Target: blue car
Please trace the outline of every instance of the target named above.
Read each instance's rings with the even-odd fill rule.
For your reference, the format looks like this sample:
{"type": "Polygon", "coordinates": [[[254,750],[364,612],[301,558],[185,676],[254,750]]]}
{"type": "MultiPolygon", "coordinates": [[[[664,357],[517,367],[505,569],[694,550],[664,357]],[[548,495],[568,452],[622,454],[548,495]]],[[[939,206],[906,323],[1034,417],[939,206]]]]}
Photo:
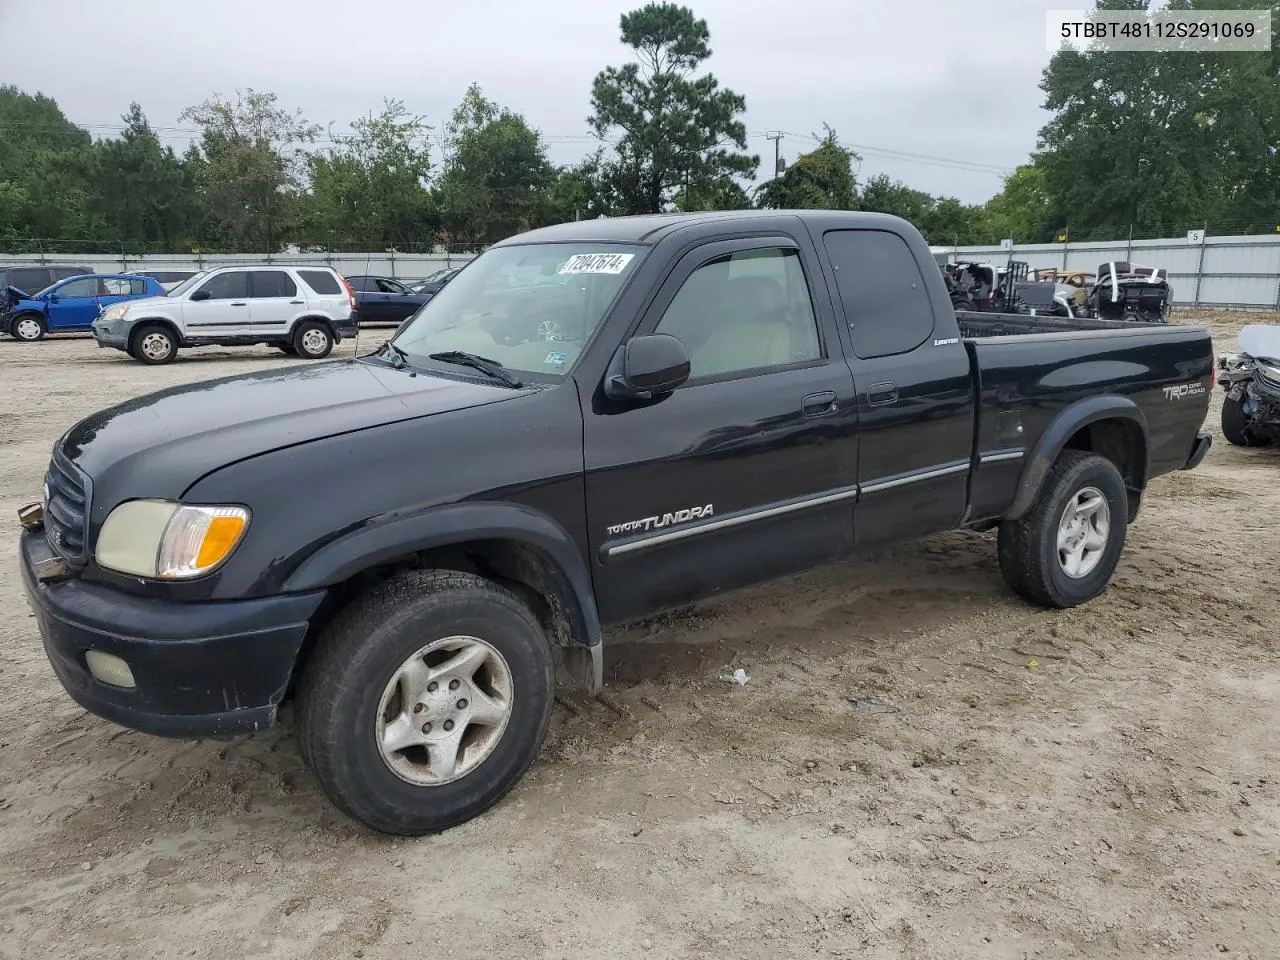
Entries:
{"type": "Polygon", "coordinates": [[[16,339],[24,341],[39,341],[48,333],[88,331],[101,311],[116,303],[129,300],[166,295],[164,287],[154,278],[127,274],[95,274],[72,277],[55,283],[35,295],[18,299],[11,309],[8,333],[16,339]]]}

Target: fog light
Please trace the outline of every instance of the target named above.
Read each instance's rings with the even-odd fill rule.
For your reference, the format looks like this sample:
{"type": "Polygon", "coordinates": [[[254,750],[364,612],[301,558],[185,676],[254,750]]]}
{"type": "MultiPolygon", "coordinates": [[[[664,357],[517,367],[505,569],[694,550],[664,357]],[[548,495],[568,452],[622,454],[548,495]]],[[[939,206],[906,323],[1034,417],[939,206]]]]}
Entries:
{"type": "Polygon", "coordinates": [[[93,676],[100,681],[114,686],[126,688],[134,688],[136,683],[131,670],[126,661],[119,657],[97,650],[88,650],[85,655],[86,665],[93,676]]]}

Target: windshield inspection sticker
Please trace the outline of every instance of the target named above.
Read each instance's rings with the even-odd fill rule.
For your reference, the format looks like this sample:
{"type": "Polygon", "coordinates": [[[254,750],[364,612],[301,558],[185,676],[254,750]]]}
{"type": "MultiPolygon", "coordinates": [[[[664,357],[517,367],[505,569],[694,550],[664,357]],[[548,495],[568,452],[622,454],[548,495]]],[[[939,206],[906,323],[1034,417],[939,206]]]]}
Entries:
{"type": "Polygon", "coordinates": [[[545,359],[543,364],[559,366],[564,365],[567,361],[567,354],[564,352],[550,352],[545,359]]]}
{"type": "Polygon", "coordinates": [[[635,254],[607,253],[597,253],[595,254],[579,254],[573,256],[557,270],[559,274],[620,274],[633,258],[635,254]]]}

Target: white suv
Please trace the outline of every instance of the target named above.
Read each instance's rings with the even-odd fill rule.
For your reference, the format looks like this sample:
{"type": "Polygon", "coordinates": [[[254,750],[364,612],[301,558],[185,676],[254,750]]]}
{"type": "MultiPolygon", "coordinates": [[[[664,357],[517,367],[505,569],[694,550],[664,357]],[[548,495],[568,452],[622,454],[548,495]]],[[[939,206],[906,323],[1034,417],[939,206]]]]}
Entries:
{"type": "Polygon", "coordinates": [[[180,346],[273,344],[285,352],[313,360],[327,356],[337,342],[357,334],[356,297],[345,279],[329,267],[268,266],[223,267],[196,274],[170,291],[167,296],[136,300],[107,307],[91,326],[98,346],[121,349],[145,364],[164,364],[173,360],[180,346]]]}

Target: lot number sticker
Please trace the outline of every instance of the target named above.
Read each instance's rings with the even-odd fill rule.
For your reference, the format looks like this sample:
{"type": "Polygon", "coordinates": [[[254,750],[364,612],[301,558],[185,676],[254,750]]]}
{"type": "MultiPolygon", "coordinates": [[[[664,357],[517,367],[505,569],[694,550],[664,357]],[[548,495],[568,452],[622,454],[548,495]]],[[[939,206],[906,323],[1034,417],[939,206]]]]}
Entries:
{"type": "Polygon", "coordinates": [[[559,269],[558,274],[620,274],[633,258],[635,254],[607,253],[597,253],[595,254],[579,254],[573,256],[559,269]]]}

